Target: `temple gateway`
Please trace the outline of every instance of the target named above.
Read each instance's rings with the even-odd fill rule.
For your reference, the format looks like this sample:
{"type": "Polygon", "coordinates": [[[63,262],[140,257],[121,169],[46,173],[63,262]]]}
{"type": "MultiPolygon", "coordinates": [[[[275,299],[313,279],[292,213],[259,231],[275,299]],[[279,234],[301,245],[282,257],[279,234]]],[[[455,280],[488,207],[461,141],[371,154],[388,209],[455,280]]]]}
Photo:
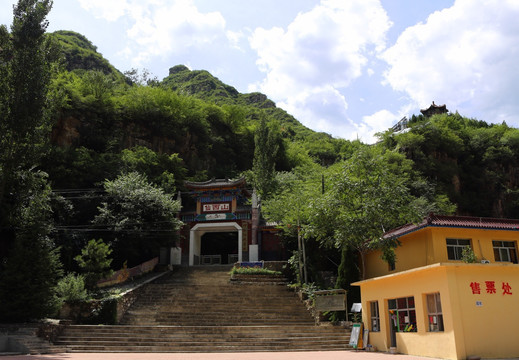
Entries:
{"type": "Polygon", "coordinates": [[[204,182],[184,182],[188,191],[181,194],[182,209],[180,213],[180,219],[185,223],[180,232],[180,241],[181,265],[200,265],[233,264],[237,262],[275,261],[287,259],[286,252],[280,241],[275,227],[264,222],[261,217],[259,200],[254,191],[248,188],[244,177],[236,180],[222,179],[214,179],[204,182]]]}

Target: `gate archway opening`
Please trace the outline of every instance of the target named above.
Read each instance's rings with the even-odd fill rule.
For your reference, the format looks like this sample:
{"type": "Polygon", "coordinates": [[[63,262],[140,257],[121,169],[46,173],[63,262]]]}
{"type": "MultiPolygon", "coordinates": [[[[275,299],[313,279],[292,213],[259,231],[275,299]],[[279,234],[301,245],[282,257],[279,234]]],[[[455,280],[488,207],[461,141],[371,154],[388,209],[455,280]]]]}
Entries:
{"type": "Polygon", "coordinates": [[[238,261],[238,234],[235,230],[234,232],[208,232],[201,236],[201,264],[233,264],[238,261]]]}
{"type": "Polygon", "coordinates": [[[208,264],[242,262],[242,229],[236,222],[228,222],[224,223],[197,223],[190,231],[189,266],[197,265],[208,264]],[[222,233],[227,234],[231,233],[232,240],[228,240],[230,235],[225,236],[217,235],[222,233]],[[227,258],[223,260],[224,254],[227,254],[227,258]],[[209,254],[210,251],[220,253],[209,254]],[[219,243],[218,239],[225,239],[219,243]],[[229,254],[238,256],[233,256],[229,258],[229,254]],[[217,256],[221,256],[219,261],[217,256]]]}

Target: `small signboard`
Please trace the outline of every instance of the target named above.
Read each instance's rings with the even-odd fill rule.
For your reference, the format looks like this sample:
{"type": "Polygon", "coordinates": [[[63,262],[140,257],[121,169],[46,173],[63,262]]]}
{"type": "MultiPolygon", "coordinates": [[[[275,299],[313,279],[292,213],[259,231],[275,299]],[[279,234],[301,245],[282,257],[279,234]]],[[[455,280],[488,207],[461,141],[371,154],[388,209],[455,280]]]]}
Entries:
{"type": "Polygon", "coordinates": [[[342,311],[346,310],[346,297],[343,293],[338,295],[316,296],[315,299],[315,309],[318,311],[342,311]]]}
{"type": "Polygon", "coordinates": [[[362,312],[362,304],[360,303],[353,303],[352,305],[351,312],[362,312]]]}
{"type": "MultiPolygon", "coordinates": [[[[315,298],[315,309],[318,313],[330,311],[347,311],[347,303],[346,290],[342,289],[333,289],[331,290],[322,290],[314,292],[315,298]]],[[[346,314],[346,321],[347,319],[347,312],[346,314]]]]}
{"type": "Polygon", "coordinates": [[[205,221],[224,220],[232,220],[237,219],[235,215],[231,213],[213,213],[209,214],[200,214],[195,217],[195,221],[205,221]]]}
{"type": "Polygon", "coordinates": [[[368,329],[364,329],[363,336],[362,348],[365,349],[367,347],[368,343],[369,335],[369,331],[368,329]]]}
{"type": "Polygon", "coordinates": [[[359,340],[361,340],[361,336],[360,336],[362,329],[362,324],[358,323],[354,323],[356,324],[353,324],[350,336],[349,346],[351,346],[356,349],[358,348],[359,344],[359,340]]]}

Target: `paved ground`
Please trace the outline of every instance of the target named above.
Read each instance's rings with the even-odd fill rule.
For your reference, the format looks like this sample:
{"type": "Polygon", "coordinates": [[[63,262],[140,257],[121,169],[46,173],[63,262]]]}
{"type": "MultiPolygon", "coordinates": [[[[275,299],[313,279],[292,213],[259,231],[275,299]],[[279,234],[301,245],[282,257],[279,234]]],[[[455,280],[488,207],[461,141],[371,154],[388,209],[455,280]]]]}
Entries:
{"type": "Polygon", "coordinates": [[[46,355],[24,355],[0,357],[1,360],[104,360],[205,360],[241,360],[253,358],[260,358],[263,360],[367,360],[434,360],[430,358],[405,355],[394,355],[383,353],[379,353],[359,351],[327,351],[325,352],[289,352],[245,353],[69,353],[46,355]]]}

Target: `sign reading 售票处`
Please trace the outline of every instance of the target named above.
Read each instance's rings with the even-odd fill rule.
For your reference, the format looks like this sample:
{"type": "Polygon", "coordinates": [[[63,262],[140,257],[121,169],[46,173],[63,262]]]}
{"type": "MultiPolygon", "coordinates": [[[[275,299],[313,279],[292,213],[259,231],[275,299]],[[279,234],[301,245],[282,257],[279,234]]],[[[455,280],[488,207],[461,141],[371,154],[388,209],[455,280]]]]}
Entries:
{"type": "Polygon", "coordinates": [[[203,204],[202,208],[202,212],[204,213],[217,212],[229,212],[230,210],[230,203],[209,203],[207,204],[203,204]]]}
{"type": "Polygon", "coordinates": [[[493,294],[502,293],[502,295],[512,295],[512,289],[511,285],[507,282],[503,282],[496,284],[496,281],[492,281],[487,281],[481,282],[475,281],[471,282],[469,286],[473,294],[479,295],[484,293],[489,294],[493,294]]]}

